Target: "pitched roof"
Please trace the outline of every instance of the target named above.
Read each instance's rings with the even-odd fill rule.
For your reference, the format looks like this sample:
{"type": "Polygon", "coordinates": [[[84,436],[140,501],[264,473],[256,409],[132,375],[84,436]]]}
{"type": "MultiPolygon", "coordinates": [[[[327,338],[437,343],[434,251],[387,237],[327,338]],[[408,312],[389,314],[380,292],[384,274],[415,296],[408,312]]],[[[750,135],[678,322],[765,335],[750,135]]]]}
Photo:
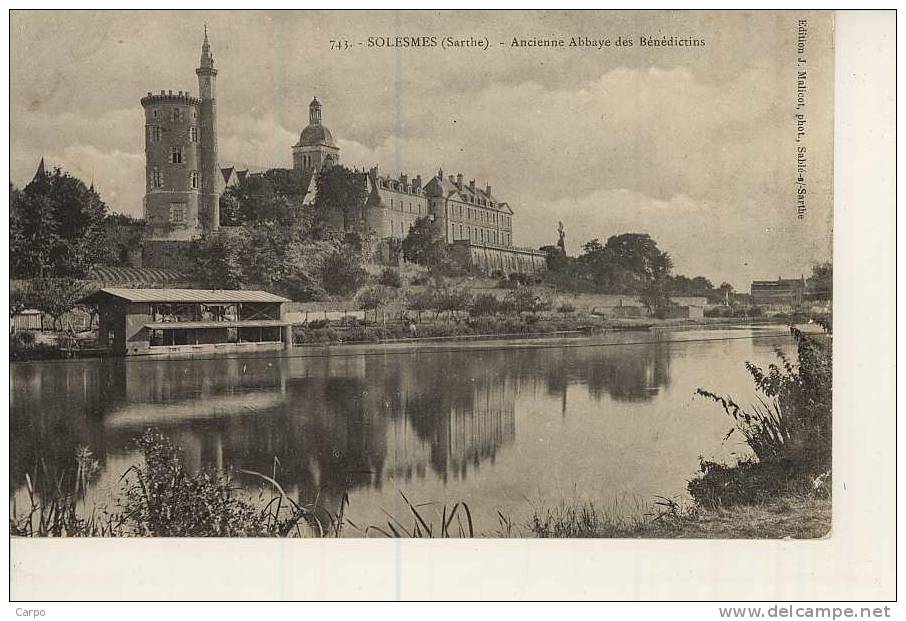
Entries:
{"type": "Polygon", "coordinates": [[[508,206],[506,202],[500,201],[490,193],[476,185],[473,189],[470,184],[464,183],[460,185],[451,177],[444,178],[436,175],[424,185],[425,195],[444,197],[457,194],[464,203],[470,203],[496,210],[512,213],[512,209],[508,206]]]}
{"type": "Polygon", "coordinates": [[[287,298],[263,291],[251,290],[212,290],[190,289],[141,289],[119,288],[104,288],[87,297],[82,301],[95,301],[109,297],[115,297],[129,302],[192,303],[222,303],[245,302],[274,303],[289,302],[287,298]]]}
{"type": "Polygon", "coordinates": [[[160,268],[146,268],[99,266],[94,266],[89,269],[88,280],[110,283],[134,283],[157,284],[183,282],[189,280],[185,275],[177,270],[160,268]]]}

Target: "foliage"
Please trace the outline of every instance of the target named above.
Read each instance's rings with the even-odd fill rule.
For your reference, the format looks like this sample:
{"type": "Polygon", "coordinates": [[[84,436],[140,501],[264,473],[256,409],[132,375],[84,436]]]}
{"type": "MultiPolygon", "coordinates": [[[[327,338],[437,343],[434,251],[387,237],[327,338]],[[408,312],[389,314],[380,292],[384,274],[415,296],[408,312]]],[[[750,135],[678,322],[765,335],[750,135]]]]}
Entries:
{"type": "Polygon", "coordinates": [[[427,217],[421,217],[416,220],[410,228],[406,237],[402,242],[402,250],[405,260],[414,263],[428,267],[435,268],[446,266],[450,261],[447,249],[447,245],[442,231],[427,217]]]}
{"type": "Polygon", "coordinates": [[[9,311],[11,318],[28,308],[31,302],[32,290],[31,282],[27,281],[22,284],[10,286],[9,311]]]}
{"type": "Polygon", "coordinates": [[[276,222],[262,222],[233,228],[226,227],[193,243],[190,252],[195,278],[217,288],[237,289],[252,285],[279,291],[296,300],[316,300],[328,295],[347,295],[358,289],[365,282],[366,274],[362,266],[368,247],[360,240],[352,244],[336,240],[318,241],[302,235],[298,229],[286,229],[276,222]]]}
{"type": "Polygon", "coordinates": [[[336,246],[325,255],[321,261],[319,273],[321,285],[326,293],[333,295],[348,295],[355,291],[365,282],[367,275],[362,266],[363,259],[360,253],[343,246],[336,246]]]}
{"type": "MultiPolygon", "coordinates": [[[[747,368],[753,379],[756,391],[756,403],[744,408],[731,397],[724,397],[699,388],[697,393],[719,404],[734,421],[733,431],[741,433],[760,464],[775,464],[786,474],[785,479],[806,476],[814,477],[831,470],[832,353],[830,344],[823,339],[808,336],[791,326],[791,331],[797,343],[798,365],[792,362],[778,349],[779,364],[771,364],[766,370],[747,362],[747,368]]],[[[721,469],[708,466],[703,462],[701,481],[690,482],[690,491],[694,488],[700,496],[704,496],[702,489],[721,473],[721,469]]]]}
{"type": "Polygon", "coordinates": [[[265,223],[275,224],[285,228],[292,229],[309,225],[302,203],[304,195],[298,176],[293,170],[281,169],[272,169],[263,173],[246,175],[238,184],[227,188],[222,197],[221,223],[226,226],[257,225],[265,223]]]}
{"type": "Polygon", "coordinates": [[[577,258],[577,267],[585,277],[596,282],[613,293],[640,293],[650,282],[666,278],[672,268],[672,260],[668,253],[660,251],[655,241],[647,234],[626,233],[610,237],[604,246],[596,238],[583,245],[584,253],[577,258]]]}
{"type": "Polygon", "coordinates": [[[447,311],[452,319],[457,311],[464,311],[468,309],[472,300],[472,296],[470,292],[463,288],[449,288],[445,287],[436,290],[434,295],[433,306],[434,310],[438,312],[447,311]]]}
{"type": "Polygon", "coordinates": [[[711,281],[702,276],[698,276],[691,278],[680,274],[670,277],[668,288],[671,295],[707,297],[712,294],[714,287],[711,281]]]}
{"type": "Polygon", "coordinates": [[[391,267],[385,267],[382,271],[378,278],[378,283],[388,287],[398,288],[402,287],[402,279],[399,271],[391,267]]]}
{"type": "Polygon", "coordinates": [[[124,496],[117,498],[115,512],[92,510],[87,517],[79,511],[78,500],[99,471],[97,461],[86,448],[80,448],[76,455],[77,468],[74,476],[62,476],[53,482],[47,500],[41,500],[31,476],[26,473],[26,486],[29,496],[29,509],[23,516],[13,507],[10,519],[10,534],[21,536],[254,536],[338,536],[342,527],[343,513],[349,498],[343,497],[338,515],[333,515],[315,502],[301,504],[289,498],[277,481],[267,475],[243,470],[246,475],[258,477],[275,491],[269,501],[257,504],[239,497],[230,472],[209,471],[191,472],[183,464],[180,451],[168,438],[149,429],[136,442],[143,455],[143,464],[131,467],[122,477],[124,496]]]}
{"type": "Polygon", "coordinates": [[[573,304],[567,302],[561,304],[557,309],[558,312],[564,314],[570,314],[575,312],[577,310],[573,304]]]}
{"type": "Polygon", "coordinates": [[[475,296],[469,309],[470,315],[475,316],[492,316],[506,309],[508,306],[492,294],[483,293],[475,296]]]}
{"type": "Polygon", "coordinates": [[[376,285],[362,288],[356,295],[355,300],[358,308],[366,310],[374,310],[384,305],[391,299],[395,297],[395,294],[391,288],[381,285],[376,285]]]}
{"type": "Polygon", "coordinates": [[[62,330],[60,323],[62,316],[76,306],[80,300],[91,292],[91,287],[90,283],[72,278],[45,278],[31,281],[27,295],[27,303],[28,307],[37,309],[51,316],[53,320],[53,326],[55,330],[62,330]]]}
{"type": "Polygon", "coordinates": [[[104,221],[108,208],[95,190],[56,167],[53,172],[38,176],[21,191],[10,184],[10,275],[19,278],[44,277],[80,277],[85,275],[90,267],[104,257],[108,250],[104,236],[104,221]]]}
{"type": "Polygon", "coordinates": [[[461,538],[475,536],[471,512],[466,502],[457,502],[449,509],[445,503],[438,508],[435,503],[413,504],[400,489],[400,494],[406,504],[411,520],[411,526],[407,526],[403,521],[389,514],[386,527],[371,525],[361,530],[366,537],[373,532],[385,537],[432,538],[448,538],[452,536],[457,536],[461,538]],[[429,516],[424,507],[434,505],[434,516],[429,516]]]}
{"type": "Polygon", "coordinates": [[[813,266],[812,273],[808,281],[811,296],[821,299],[831,299],[833,295],[833,265],[830,261],[813,266]]]}
{"type": "Polygon", "coordinates": [[[316,179],[317,190],[314,204],[314,216],[313,226],[316,236],[323,237],[328,230],[339,228],[343,233],[357,230],[363,217],[363,209],[366,198],[366,188],[362,175],[337,164],[322,169],[316,179]]]}
{"type": "Polygon", "coordinates": [[[650,280],[639,295],[639,299],[646,308],[649,314],[653,314],[659,318],[666,314],[666,311],[672,304],[668,294],[667,286],[667,282],[665,278],[659,278],[650,280]]]}
{"type": "Polygon", "coordinates": [[[530,287],[520,287],[507,293],[504,301],[508,307],[518,313],[525,312],[535,313],[548,309],[551,303],[547,300],[534,289],[530,287]]]}

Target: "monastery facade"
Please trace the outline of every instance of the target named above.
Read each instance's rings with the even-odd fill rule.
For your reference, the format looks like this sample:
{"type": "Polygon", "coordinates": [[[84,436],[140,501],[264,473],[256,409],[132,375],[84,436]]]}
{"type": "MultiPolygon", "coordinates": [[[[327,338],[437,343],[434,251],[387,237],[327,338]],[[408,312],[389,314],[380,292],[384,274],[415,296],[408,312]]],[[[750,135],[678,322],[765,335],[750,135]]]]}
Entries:
{"type": "MultiPolygon", "coordinates": [[[[230,184],[239,183],[251,172],[219,167],[217,158],[216,71],[206,30],[197,74],[199,82],[199,95],[168,91],[156,95],[149,92],[141,101],[145,114],[146,188],[143,213],[148,226],[143,262],[148,266],[174,267],[186,242],[216,232],[220,226],[220,196],[230,184]]],[[[445,176],[442,170],[424,182],[421,175],[386,176],[375,167],[356,174],[363,185],[365,200],[354,223],[335,214],[325,218],[329,227],[341,232],[355,231],[380,238],[381,260],[393,263],[399,260],[399,245],[417,219],[427,217],[443,233],[455,259],[472,270],[488,273],[536,272],[546,268],[545,252],[515,246],[513,238],[513,208],[493,194],[490,184],[478,188],[474,179],[465,184],[463,174],[445,176]]],[[[309,122],[291,148],[293,173],[298,177],[303,193],[303,204],[310,204],[315,200],[318,174],[340,162],[340,150],[330,130],[323,123],[323,105],[315,97],[309,105],[309,122]]]]}

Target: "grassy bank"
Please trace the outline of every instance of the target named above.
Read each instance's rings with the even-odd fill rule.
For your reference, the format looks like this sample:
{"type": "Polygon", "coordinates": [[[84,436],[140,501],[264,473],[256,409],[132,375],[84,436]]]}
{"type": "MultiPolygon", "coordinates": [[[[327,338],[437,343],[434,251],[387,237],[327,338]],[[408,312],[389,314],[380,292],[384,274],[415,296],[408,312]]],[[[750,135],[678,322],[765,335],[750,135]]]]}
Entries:
{"type": "Polygon", "coordinates": [[[685,508],[657,505],[641,514],[618,510],[593,503],[564,504],[535,511],[527,528],[529,536],[545,538],[639,538],[776,539],[790,538],[799,539],[822,538],[830,533],[832,499],[814,494],[793,495],[787,494],[750,504],[708,509],[693,505],[685,508]]]}

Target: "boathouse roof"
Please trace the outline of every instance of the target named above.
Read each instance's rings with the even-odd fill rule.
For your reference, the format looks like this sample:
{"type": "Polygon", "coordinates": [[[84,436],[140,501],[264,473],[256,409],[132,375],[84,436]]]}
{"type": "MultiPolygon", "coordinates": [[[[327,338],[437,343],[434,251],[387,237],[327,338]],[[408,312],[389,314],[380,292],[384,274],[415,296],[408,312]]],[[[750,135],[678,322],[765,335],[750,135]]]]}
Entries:
{"type": "Polygon", "coordinates": [[[130,302],[147,303],[233,303],[241,302],[262,303],[278,303],[289,302],[289,299],[265,291],[255,290],[218,290],[157,288],[153,289],[129,288],[103,288],[81,300],[88,303],[97,302],[112,297],[130,302]]]}

